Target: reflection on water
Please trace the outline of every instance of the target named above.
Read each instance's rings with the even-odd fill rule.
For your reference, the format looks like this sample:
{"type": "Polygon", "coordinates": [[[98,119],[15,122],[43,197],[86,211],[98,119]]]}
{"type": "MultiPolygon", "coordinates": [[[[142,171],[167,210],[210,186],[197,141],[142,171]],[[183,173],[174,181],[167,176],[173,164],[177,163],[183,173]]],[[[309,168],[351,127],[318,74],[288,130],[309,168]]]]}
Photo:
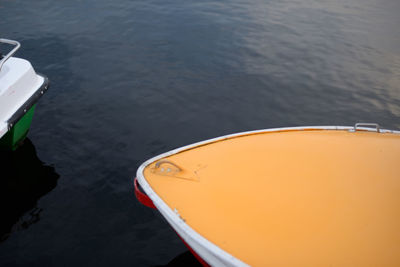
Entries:
{"type": "MultiPolygon", "coordinates": [[[[163,152],[205,139],[241,131],[288,126],[313,125],[353,125],[358,121],[376,122],[389,129],[400,129],[400,29],[400,0],[346,0],[330,1],[308,0],[165,0],[161,1],[103,0],[35,0],[0,0],[0,36],[18,40],[23,45],[15,56],[28,59],[36,70],[48,76],[52,87],[39,102],[29,136],[34,142],[41,160],[55,164],[61,177],[56,188],[39,202],[41,209],[34,209],[38,198],[53,188],[58,177],[50,175],[21,175],[26,183],[42,184],[38,186],[3,185],[7,198],[0,203],[9,208],[1,214],[4,232],[8,233],[19,219],[34,223],[40,216],[41,221],[27,230],[16,233],[0,245],[0,266],[20,265],[35,266],[61,265],[66,266],[146,266],[163,265],[187,249],[173,230],[162,218],[137,202],[133,195],[132,179],[141,162],[163,152]],[[37,193],[30,197],[23,190],[37,193]]],[[[44,166],[33,156],[33,163],[38,163],[39,172],[55,172],[44,166]]],[[[7,177],[1,180],[5,184],[22,180],[7,177]]]]}
{"type": "Polygon", "coordinates": [[[168,264],[164,265],[154,266],[157,267],[172,267],[189,266],[196,267],[196,266],[200,267],[202,266],[193,255],[190,251],[183,252],[185,253],[180,254],[170,261],[168,264]]]}
{"type": "Polygon", "coordinates": [[[40,220],[42,209],[36,205],[40,198],[55,188],[59,176],[55,171],[53,167],[45,165],[37,156],[35,148],[32,142],[27,138],[23,145],[14,152],[10,152],[0,151],[0,211],[1,215],[0,226],[0,242],[8,238],[12,232],[18,231],[26,228],[40,220]]]}

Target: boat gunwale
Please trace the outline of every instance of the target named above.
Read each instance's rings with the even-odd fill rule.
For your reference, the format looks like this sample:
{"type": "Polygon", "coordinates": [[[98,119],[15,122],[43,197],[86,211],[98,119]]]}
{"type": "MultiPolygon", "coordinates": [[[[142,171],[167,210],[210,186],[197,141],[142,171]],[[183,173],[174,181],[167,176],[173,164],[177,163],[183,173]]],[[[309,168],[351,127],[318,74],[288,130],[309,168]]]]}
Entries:
{"type": "MultiPolygon", "coordinates": [[[[300,131],[336,130],[343,131],[345,130],[354,132],[357,128],[354,126],[301,126],[297,127],[291,127],[275,128],[249,131],[225,135],[198,142],[178,148],[172,150],[151,158],[140,165],[136,175],[140,185],[150,199],[151,199],[158,210],[183,240],[193,248],[195,252],[209,264],[213,266],[219,266],[223,265],[232,266],[250,266],[239,259],[238,259],[204,237],[191,228],[188,224],[157,195],[144,177],[144,169],[149,165],[160,159],[185,151],[202,146],[211,144],[217,142],[244,136],[268,133],[274,133],[300,131]]],[[[356,131],[368,132],[400,134],[400,131],[383,129],[376,129],[364,127],[359,127],[356,131]]]]}

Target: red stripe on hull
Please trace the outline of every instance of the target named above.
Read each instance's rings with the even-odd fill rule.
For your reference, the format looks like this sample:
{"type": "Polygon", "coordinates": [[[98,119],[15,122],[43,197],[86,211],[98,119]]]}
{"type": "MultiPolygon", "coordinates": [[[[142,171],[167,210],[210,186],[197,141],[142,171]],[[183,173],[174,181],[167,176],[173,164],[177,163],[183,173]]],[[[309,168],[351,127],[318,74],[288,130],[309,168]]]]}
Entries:
{"type": "Polygon", "coordinates": [[[139,184],[136,177],[134,180],[135,195],[139,202],[145,206],[146,206],[150,208],[156,209],[155,205],[154,204],[150,198],[144,193],[140,191],[139,186],[139,184]]]}

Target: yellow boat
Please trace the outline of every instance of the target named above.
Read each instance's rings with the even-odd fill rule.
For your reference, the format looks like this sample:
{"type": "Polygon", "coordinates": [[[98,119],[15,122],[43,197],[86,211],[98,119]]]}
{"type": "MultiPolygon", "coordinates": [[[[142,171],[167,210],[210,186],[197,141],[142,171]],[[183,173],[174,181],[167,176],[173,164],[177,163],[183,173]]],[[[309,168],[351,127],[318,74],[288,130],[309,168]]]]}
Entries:
{"type": "Polygon", "coordinates": [[[148,160],[139,167],[135,183],[136,195],[141,202],[158,210],[204,265],[219,266],[400,266],[400,131],[385,130],[374,124],[357,124],[353,127],[330,126],[283,128],[246,132],[220,137],[173,150],[148,160]]]}

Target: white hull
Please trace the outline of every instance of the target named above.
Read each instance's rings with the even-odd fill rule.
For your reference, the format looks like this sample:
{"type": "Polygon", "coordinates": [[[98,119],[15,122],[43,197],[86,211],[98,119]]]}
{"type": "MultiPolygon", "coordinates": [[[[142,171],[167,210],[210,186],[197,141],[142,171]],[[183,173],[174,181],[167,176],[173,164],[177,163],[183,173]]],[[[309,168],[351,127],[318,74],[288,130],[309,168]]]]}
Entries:
{"type": "MultiPolygon", "coordinates": [[[[0,138],[7,133],[7,132],[36,102],[41,95],[47,90],[48,84],[47,78],[37,74],[30,63],[26,60],[18,58],[5,56],[2,60],[2,65],[0,71],[0,138]]],[[[0,39],[1,41],[5,39],[0,39]]]]}

